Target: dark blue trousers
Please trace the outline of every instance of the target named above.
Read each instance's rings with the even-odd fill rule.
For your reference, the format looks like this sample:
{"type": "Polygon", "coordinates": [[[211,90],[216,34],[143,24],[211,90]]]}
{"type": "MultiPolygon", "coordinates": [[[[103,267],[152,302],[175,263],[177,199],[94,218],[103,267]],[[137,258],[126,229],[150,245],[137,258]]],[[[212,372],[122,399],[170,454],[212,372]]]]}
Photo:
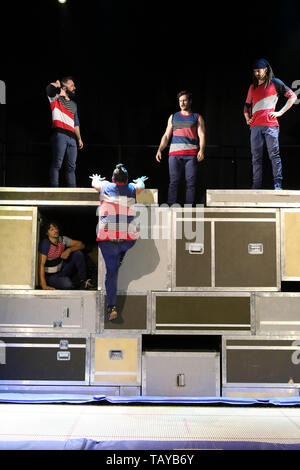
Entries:
{"type": "Polygon", "coordinates": [[[123,258],[128,250],[134,246],[136,240],[130,240],[117,243],[110,241],[102,241],[97,243],[102,253],[105,262],[106,268],[105,286],[106,290],[107,298],[107,306],[114,306],[116,303],[117,292],[118,282],[118,275],[121,257],[123,258]]]}
{"type": "Polygon", "coordinates": [[[53,187],[59,187],[59,172],[62,166],[64,159],[66,164],[66,179],[67,187],[76,187],[76,178],[75,173],[76,167],[77,153],[78,153],[76,140],[68,135],[59,132],[55,132],[51,137],[52,161],[50,171],[50,185],[53,187]]]}
{"type": "Polygon", "coordinates": [[[168,204],[171,205],[177,203],[178,192],[178,188],[182,173],[185,172],[186,191],[185,200],[185,204],[194,204],[195,200],[196,189],[197,171],[197,156],[175,155],[169,155],[169,176],[170,178],[168,192],[168,204]]]}
{"type": "Polygon", "coordinates": [[[279,128],[276,126],[269,127],[265,126],[253,126],[251,129],[251,148],[253,172],[253,189],[260,189],[262,185],[263,151],[264,144],[266,144],[268,153],[272,166],[274,185],[278,184],[281,185],[282,181],[282,166],[279,147],[279,128]]]}
{"type": "Polygon", "coordinates": [[[71,253],[67,259],[63,261],[63,265],[61,269],[58,273],[46,274],[46,281],[48,285],[57,289],[73,289],[76,283],[82,280],[86,280],[87,275],[86,270],[86,266],[84,254],[79,250],[71,253]]]}

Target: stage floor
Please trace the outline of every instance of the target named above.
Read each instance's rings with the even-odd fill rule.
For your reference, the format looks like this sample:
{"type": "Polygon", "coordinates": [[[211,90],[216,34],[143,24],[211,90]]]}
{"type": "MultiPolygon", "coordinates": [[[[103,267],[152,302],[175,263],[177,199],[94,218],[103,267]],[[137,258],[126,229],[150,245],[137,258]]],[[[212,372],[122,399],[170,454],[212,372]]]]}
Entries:
{"type": "Polygon", "coordinates": [[[40,449],[52,442],[54,451],[61,444],[70,440],[86,439],[103,443],[105,450],[118,448],[118,443],[127,441],[127,448],[134,449],[136,441],[167,442],[178,446],[178,441],[182,442],[183,448],[192,441],[195,449],[195,441],[199,441],[199,448],[206,443],[238,443],[241,449],[252,443],[266,443],[289,445],[300,445],[300,409],[291,407],[261,407],[227,406],[223,407],[205,406],[111,406],[56,404],[13,404],[0,404],[0,450],[19,449],[27,449],[25,443],[30,443],[30,450],[40,449]]]}

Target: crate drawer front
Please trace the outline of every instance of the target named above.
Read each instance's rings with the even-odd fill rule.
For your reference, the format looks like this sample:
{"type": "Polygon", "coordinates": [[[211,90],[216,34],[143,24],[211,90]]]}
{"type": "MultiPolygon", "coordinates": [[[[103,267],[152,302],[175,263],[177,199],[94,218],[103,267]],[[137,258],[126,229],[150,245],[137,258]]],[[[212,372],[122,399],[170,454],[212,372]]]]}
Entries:
{"type": "Polygon", "coordinates": [[[48,384],[89,384],[89,347],[90,345],[88,337],[36,336],[2,336],[0,338],[0,383],[25,383],[48,384]]]}
{"type": "Polygon", "coordinates": [[[143,352],[143,380],[142,395],[163,396],[218,396],[220,392],[220,361],[219,354],[215,352],[202,352],[150,351],[143,352]]]}
{"type": "Polygon", "coordinates": [[[91,340],[93,345],[92,368],[91,379],[93,384],[97,384],[134,385],[140,385],[141,377],[141,341],[140,337],[95,337],[91,340]]]}
{"type": "Polygon", "coordinates": [[[244,334],[251,331],[252,315],[252,309],[251,294],[236,294],[236,295],[225,293],[177,293],[153,293],[152,305],[156,331],[166,330],[189,331],[235,331],[244,334]]]}

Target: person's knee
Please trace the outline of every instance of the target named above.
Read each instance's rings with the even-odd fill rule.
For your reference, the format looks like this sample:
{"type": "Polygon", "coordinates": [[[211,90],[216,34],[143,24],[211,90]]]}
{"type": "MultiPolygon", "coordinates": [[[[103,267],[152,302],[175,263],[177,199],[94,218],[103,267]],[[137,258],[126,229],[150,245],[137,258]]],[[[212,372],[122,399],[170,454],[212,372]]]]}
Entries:
{"type": "Polygon", "coordinates": [[[78,251],[74,251],[70,254],[69,258],[75,260],[83,260],[84,258],[84,256],[81,250],[76,250],[78,251]]]}

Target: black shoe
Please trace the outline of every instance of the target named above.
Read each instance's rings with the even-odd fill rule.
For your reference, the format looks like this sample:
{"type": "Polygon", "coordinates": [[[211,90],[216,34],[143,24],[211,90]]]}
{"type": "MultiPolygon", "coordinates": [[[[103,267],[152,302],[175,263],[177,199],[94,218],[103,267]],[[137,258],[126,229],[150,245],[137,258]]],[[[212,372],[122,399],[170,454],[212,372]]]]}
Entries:
{"type": "Polygon", "coordinates": [[[117,306],[109,306],[108,309],[108,320],[110,321],[114,320],[118,317],[118,313],[116,307],[117,306]]]}
{"type": "Polygon", "coordinates": [[[125,256],[125,253],[123,253],[120,255],[119,268],[121,266],[125,256]]]}

